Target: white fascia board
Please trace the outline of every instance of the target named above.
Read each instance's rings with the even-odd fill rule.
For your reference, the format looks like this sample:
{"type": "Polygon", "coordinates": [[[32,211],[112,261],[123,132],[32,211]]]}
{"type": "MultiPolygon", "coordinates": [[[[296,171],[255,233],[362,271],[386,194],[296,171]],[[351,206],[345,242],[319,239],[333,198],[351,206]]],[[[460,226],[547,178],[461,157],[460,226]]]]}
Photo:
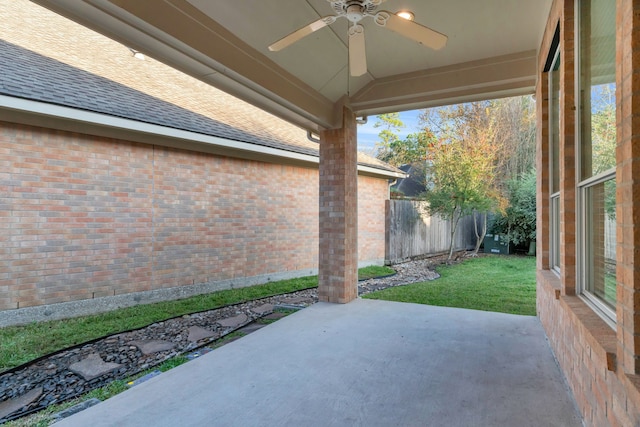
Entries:
{"type": "Polygon", "coordinates": [[[386,178],[404,178],[408,177],[408,174],[401,172],[397,172],[379,169],[371,166],[359,164],[358,169],[359,173],[365,175],[374,176],[378,177],[383,176],[386,178]]]}
{"type": "MultiPolygon", "coordinates": [[[[270,156],[276,156],[316,164],[320,160],[315,156],[254,144],[247,143],[159,125],[69,107],[19,98],[0,95],[0,108],[31,115],[35,115],[112,129],[129,132],[134,140],[139,140],[135,134],[145,134],[201,144],[213,145],[235,151],[240,150],[270,156]]],[[[185,148],[192,149],[191,147],[185,146],[185,148]]],[[[161,141],[158,145],[164,145],[161,141]]]]}

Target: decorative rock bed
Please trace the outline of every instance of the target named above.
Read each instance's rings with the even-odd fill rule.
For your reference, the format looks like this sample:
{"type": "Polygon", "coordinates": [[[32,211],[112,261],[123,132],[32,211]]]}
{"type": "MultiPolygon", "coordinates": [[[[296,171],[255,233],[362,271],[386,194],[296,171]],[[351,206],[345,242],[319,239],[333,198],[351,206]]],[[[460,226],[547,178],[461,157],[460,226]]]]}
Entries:
{"type": "MultiPolygon", "coordinates": [[[[248,325],[258,319],[273,312],[274,307],[302,308],[317,302],[317,288],[305,290],[256,300],[216,309],[182,316],[153,324],[139,329],[105,337],[51,354],[0,374],[0,424],[46,408],[50,405],[71,399],[103,386],[116,379],[127,378],[158,365],[167,360],[178,355],[188,354],[248,325]]],[[[394,266],[398,274],[387,277],[367,280],[359,282],[359,294],[362,295],[389,287],[430,280],[440,277],[432,269],[432,265],[440,263],[435,258],[398,264],[394,266]]]]}

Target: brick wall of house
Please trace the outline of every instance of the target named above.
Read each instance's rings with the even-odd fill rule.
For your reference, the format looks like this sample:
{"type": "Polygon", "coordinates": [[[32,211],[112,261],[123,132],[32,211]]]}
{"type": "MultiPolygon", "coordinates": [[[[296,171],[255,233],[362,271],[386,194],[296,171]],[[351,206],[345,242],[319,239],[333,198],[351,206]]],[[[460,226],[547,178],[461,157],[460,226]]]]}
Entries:
{"type": "Polygon", "coordinates": [[[601,319],[578,296],[561,296],[556,293],[557,277],[554,273],[547,271],[538,271],[537,294],[538,314],[544,327],[555,356],[573,393],[586,426],[636,426],[640,418],[640,382],[637,376],[625,374],[624,370],[617,361],[615,332],[601,319]]]}
{"type": "MultiPolygon", "coordinates": [[[[301,272],[316,269],[318,261],[318,169],[244,160],[21,125],[0,121],[0,310],[12,309],[135,292],[286,272],[301,272]]],[[[384,260],[384,201],[388,195],[387,180],[360,176],[360,261],[384,260]]]]}
{"type": "Polygon", "coordinates": [[[386,225],[384,212],[389,190],[389,183],[390,182],[372,177],[360,176],[358,184],[358,260],[375,260],[380,262],[384,261],[385,253],[379,249],[385,247],[385,239],[386,225]],[[381,254],[383,258],[379,258],[381,254]]]}
{"type": "Polygon", "coordinates": [[[640,426],[640,380],[638,364],[640,357],[640,291],[636,275],[640,261],[640,233],[636,232],[640,202],[636,192],[640,171],[639,133],[640,111],[640,3],[636,0],[617,0],[616,108],[617,112],[617,217],[617,290],[616,323],[612,328],[576,293],[577,252],[576,237],[576,190],[575,79],[574,0],[554,0],[541,49],[539,68],[541,72],[537,91],[538,107],[538,203],[538,243],[537,300],[538,314],[554,353],[572,391],[586,426],[640,426]],[[542,73],[555,28],[560,24],[561,76],[561,103],[560,131],[561,161],[561,275],[549,269],[549,215],[544,211],[549,205],[549,163],[550,148],[547,142],[549,121],[546,75],[542,73]]]}

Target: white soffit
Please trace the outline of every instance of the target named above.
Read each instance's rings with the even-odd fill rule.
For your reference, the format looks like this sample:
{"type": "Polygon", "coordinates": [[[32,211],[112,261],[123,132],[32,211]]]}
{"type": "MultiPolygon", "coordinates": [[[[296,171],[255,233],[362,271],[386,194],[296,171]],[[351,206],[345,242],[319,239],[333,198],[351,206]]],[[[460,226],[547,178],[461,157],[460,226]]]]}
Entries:
{"type": "Polygon", "coordinates": [[[347,60],[346,21],[340,20],[279,52],[269,52],[267,46],[287,34],[323,16],[332,14],[331,4],[325,0],[241,0],[225,1],[191,0],[33,0],[218,87],[301,126],[314,130],[340,125],[337,105],[350,104],[357,114],[371,114],[533,92],[536,72],[535,59],[552,0],[446,0],[388,0],[379,7],[393,12],[403,9],[413,10],[417,22],[443,33],[449,37],[447,45],[441,51],[434,51],[377,26],[370,18],[365,21],[368,73],[360,78],[348,77],[347,60]]]}

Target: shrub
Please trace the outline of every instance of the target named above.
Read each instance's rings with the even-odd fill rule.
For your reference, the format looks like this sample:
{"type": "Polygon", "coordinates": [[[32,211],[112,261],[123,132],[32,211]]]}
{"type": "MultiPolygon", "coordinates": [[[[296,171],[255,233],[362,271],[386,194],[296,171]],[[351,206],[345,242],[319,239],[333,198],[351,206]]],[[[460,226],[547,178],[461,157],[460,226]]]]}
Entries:
{"type": "Polygon", "coordinates": [[[501,234],[505,236],[506,243],[511,243],[515,245],[528,244],[536,239],[536,172],[533,170],[522,175],[517,179],[512,180],[507,183],[507,196],[509,204],[504,213],[496,217],[490,231],[495,234],[501,234]]]}

